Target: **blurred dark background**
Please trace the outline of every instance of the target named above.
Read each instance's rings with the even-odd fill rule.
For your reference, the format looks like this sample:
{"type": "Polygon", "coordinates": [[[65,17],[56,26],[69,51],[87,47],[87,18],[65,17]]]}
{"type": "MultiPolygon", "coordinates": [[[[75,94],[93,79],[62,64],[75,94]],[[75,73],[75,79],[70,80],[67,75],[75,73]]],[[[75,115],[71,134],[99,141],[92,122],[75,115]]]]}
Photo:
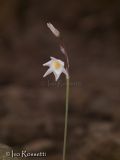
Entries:
{"type": "Polygon", "coordinates": [[[51,22],[60,30],[69,55],[70,63],[70,74],[71,78],[70,93],[69,119],[67,155],[69,160],[120,160],[120,52],[120,0],[90,0],[50,0],[0,0],[0,143],[6,144],[14,148],[24,148],[30,151],[47,151],[47,160],[61,159],[62,155],[65,103],[65,78],[63,75],[57,83],[54,82],[54,76],[52,75],[44,79],[42,78],[47,69],[41,65],[48,61],[50,56],[58,58],[64,58],[60,52],[58,43],[55,38],[46,26],[46,22],[51,22]]]}

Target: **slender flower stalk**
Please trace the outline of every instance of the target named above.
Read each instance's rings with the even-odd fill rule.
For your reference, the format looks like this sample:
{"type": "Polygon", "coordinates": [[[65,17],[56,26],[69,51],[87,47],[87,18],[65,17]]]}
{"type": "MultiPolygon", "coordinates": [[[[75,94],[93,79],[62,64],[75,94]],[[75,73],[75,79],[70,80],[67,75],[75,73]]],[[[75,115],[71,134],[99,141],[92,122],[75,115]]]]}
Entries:
{"type": "Polygon", "coordinates": [[[51,58],[51,60],[44,64],[42,65],[44,66],[48,66],[49,68],[46,73],[45,73],[43,77],[45,77],[50,74],[53,73],[55,77],[56,82],[59,78],[62,72],[63,73],[64,73],[66,77],[66,94],[65,111],[65,119],[64,134],[63,151],[63,160],[66,160],[66,154],[67,142],[67,138],[68,122],[68,117],[69,101],[69,87],[70,89],[69,84],[70,79],[69,76],[69,60],[68,55],[66,51],[65,47],[62,40],[60,36],[60,32],[50,23],[47,23],[47,26],[51,31],[56,38],[58,38],[59,42],[60,52],[61,50],[62,54],[64,54],[66,61],[66,69],[64,66],[64,62],[60,60],[53,57],[49,57],[51,58]]]}
{"type": "Polygon", "coordinates": [[[67,130],[68,126],[68,114],[69,100],[69,78],[67,79],[66,77],[66,105],[65,118],[65,122],[64,133],[64,137],[63,150],[63,160],[67,159],[66,158],[66,152],[67,138],[67,132],[68,128],[67,130]]]}

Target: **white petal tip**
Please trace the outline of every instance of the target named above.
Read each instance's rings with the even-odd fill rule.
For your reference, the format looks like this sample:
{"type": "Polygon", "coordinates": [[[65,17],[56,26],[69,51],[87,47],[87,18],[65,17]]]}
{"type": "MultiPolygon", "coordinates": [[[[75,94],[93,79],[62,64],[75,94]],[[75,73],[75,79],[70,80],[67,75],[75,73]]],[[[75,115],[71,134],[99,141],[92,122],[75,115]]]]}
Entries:
{"type": "Polygon", "coordinates": [[[45,77],[53,72],[52,71],[51,69],[48,69],[44,75],[42,76],[45,77]]]}
{"type": "Polygon", "coordinates": [[[52,57],[49,58],[52,60],[58,60],[56,58],[52,57]]]}
{"type": "Polygon", "coordinates": [[[47,76],[44,74],[43,77],[44,78],[47,76]]]}
{"type": "Polygon", "coordinates": [[[58,81],[58,77],[57,79],[55,78],[56,83],[58,81]]]}

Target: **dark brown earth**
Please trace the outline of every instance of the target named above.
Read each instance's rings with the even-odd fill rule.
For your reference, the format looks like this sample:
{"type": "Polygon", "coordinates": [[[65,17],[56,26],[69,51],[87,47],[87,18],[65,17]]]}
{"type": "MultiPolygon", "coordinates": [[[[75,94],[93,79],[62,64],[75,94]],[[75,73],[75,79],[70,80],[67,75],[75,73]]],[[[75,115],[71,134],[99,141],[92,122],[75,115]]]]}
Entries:
{"type": "Polygon", "coordinates": [[[67,155],[69,160],[120,160],[120,52],[120,9],[119,11],[120,2],[116,0],[112,1],[89,1],[87,0],[83,1],[75,0],[65,1],[54,0],[50,1],[36,0],[1,0],[0,3],[0,142],[18,150],[25,149],[32,152],[42,151],[47,152],[47,160],[58,160],[62,158],[63,135],[65,106],[65,80],[64,76],[55,84],[53,74],[43,80],[43,75],[47,68],[43,68],[42,64],[48,61],[50,56],[65,59],[60,52],[58,43],[46,26],[46,21],[51,21],[61,32],[69,54],[70,64],[70,74],[71,80],[69,114],[69,119],[67,155]]]}

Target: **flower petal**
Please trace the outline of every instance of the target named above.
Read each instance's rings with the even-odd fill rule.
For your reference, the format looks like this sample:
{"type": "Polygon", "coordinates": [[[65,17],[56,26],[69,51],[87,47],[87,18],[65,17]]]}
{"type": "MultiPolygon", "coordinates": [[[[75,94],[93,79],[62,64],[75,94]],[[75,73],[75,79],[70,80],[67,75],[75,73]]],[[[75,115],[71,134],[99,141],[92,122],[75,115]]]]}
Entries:
{"type": "Polygon", "coordinates": [[[60,74],[58,74],[54,72],[53,71],[55,78],[56,82],[59,78],[60,76],[60,74]]]}
{"type": "Polygon", "coordinates": [[[64,66],[64,62],[60,60],[57,60],[62,64],[60,65],[64,66]]]}
{"type": "Polygon", "coordinates": [[[64,67],[63,69],[63,73],[65,74],[67,79],[69,79],[69,75],[66,69],[64,67]]]}
{"type": "Polygon", "coordinates": [[[49,61],[45,63],[44,62],[43,66],[50,66],[51,62],[52,61],[49,61]]]}
{"type": "Polygon", "coordinates": [[[52,59],[50,60],[55,60],[56,62],[57,59],[53,57],[49,57],[52,59]]]}
{"type": "Polygon", "coordinates": [[[44,77],[45,77],[50,74],[52,73],[52,69],[50,67],[43,76],[44,77]]]}

